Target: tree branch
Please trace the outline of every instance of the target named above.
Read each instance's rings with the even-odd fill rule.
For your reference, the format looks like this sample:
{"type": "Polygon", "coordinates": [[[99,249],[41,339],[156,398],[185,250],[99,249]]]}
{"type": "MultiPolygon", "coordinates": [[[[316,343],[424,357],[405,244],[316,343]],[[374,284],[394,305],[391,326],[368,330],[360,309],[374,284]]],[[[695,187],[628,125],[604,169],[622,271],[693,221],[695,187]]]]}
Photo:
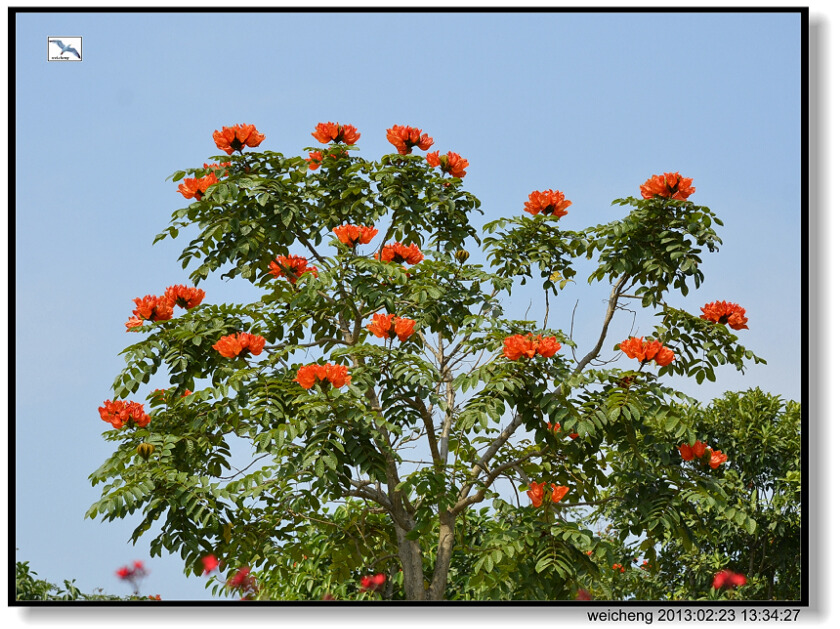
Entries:
{"type": "MultiPolygon", "coordinates": [[[[521,463],[532,458],[545,455],[550,450],[550,446],[547,445],[538,451],[529,453],[517,459],[500,465],[493,470],[485,469],[487,473],[487,479],[482,487],[472,496],[468,496],[469,489],[477,480],[477,476],[466,483],[459,494],[459,501],[449,510],[456,515],[467,507],[483,500],[487,490],[497,477],[507,470],[516,467],[521,463]]],[[[482,460],[487,456],[486,453],[482,460]]]]}
{"type": "Polygon", "coordinates": [[[586,366],[590,362],[597,357],[604,343],[610,323],[615,312],[617,301],[626,283],[630,278],[629,273],[624,273],[615,284],[612,289],[603,326],[600,337],[594,348],[579,362],[574,371],[574,374],[579,374],[586,366]]]}

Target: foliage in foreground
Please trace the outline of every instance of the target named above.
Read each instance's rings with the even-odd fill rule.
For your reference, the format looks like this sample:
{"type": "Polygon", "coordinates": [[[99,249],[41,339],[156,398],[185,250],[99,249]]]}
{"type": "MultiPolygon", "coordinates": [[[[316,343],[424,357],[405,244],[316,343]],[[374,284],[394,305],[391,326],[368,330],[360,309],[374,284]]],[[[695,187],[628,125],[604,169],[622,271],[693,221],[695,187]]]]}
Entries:
{"type": "Polygon", "coordinates": [[[91,594],[82,593],[75,585],[75,580],[64,580],[64,587],[37,578],[37,573],[31,570],[28,561],[17,561],[16,566],[16,573],[15,584],[17,601],[121,601],[148,600],[152,597],[143,597],[134,595],[123,597],[105,594],[101,590],[91,594]]]}

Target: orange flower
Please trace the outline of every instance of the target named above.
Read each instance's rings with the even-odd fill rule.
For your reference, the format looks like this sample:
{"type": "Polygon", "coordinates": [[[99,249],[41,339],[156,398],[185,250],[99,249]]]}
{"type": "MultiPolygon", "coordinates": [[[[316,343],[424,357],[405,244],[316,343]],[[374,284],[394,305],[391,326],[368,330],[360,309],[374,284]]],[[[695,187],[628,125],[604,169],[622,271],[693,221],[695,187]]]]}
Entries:
{"type": "Polygon", "coordinates": [[[294,381],[298,382],[304,389],[310,389],[315,383],[316,379],[323,379],[323,367],[320,365],[308,365],[300,367],[294,381]]]}
{"type": "Polygon", "coordinates": [[[525,203],[525,211],[533,215],[541,214],[561,217],[569,213],[566,210],[573,202],[566,200],[563,192],[554,191],[550,189],[542,192],[534,191],[529,195],[529,201],[525,203]]]}
{"type": "Polygon", "coordinates": [[[654,358],[656,363],[661,366],[665,366],[671,363],[674,359],[674,355],[673,351],[665,347],[661,347],[657,353],[654,358]]]}
{"type": "Polygon", "coordinates": [[[465,169],[469,166],[469,162],[458,154],[450,151],[444,156],[439,156],[439,151],[426,154],[426,159],[431,167],[439,166],[444,173],[449,173],[454,177],[463,178],[466,173],[465,169]]]}
{"type": "Polygon", "coordinates": [[[348,373],[348,369],[345,365],[327,364],[324,367],[326,379],[335,387],[338,388],[350,383],[351,377],[348,373]]]}
{"type": "Polygon", "coordinates": [[[144,296],[146,297],[133,299],[137,307],[131,312],[136,317],[144,320],[155,321],[162,321],[171,319],[174,313],[172,304],[164,297],[160,297],[149,295],[144,296]]]}
{"type": "Polygon", "coordinates": [[[379,259],[384,262],[394,262],[401,263],[405,262],[411,265],[417,264],[425,258],[415,243],[408,246],[403,245],[399,242],[395,242],[382,248],[381,257],[379,253],[374,254],[374,258],[379,259]]]}
{"type": "Polygon", "coordinates": [[[543,338],[539,335],[535,338],[538,340],[537,349],[537,353],[547,358],[554,356],[561,347],[554,336],[543,338]]]}
{"type": "Polygon", "coordinates": [[[205,297],[205,292],[201,289],[193,287],[188,287],[184,285],[175,285],[167,288],[165,292],[164,297],[170,304],[179,306],[186,309],[190,309],[199,305],[205,297]]]}
{"type": "Polygon", "coordinates": [[[378,338],[389,338],[393,339],[396,336],[401,341],[406,341],[414,332],[414,327],[416,321],[406,318],[395,317],[393,314],[374,314],[372,323],[366,327],[378,338]]]}
{"type": "Polygon", "coordinates": [[[658,341],[647,341],[641,337],[636,337],[625,340],[618,347],[630,358],[635,358],[644,364],[651,360],[655,360],[661,367],[671,363],[674,358],[673,351],[665,347],[658,341]]]}
{"type": "Polygon", "coordinates": [[[377,338],[389,338],[392,325],[391,319],[395,316],[392,314],[385,315],[381,314],[374,314],[372,323],[370,323],[367,327],[377,338]]]}
{"type": "Polygon", "coordinates": [[[178,190],[186,199],[193,198],[199,201],[203,198],[205,192],[210,186],[219,182],[215,173],[211,173],[199,179],[193,178],[187,178],[179,185],[178,190]]]}
{"type": "Polygon", "coordinates": [[[127,424],[132,423],[139,427],[144,427],[148,425],[150,421],[149,415],[144,412],[143,405],[135,402],[130,402],[119,400],[113,401],[103,401],[104,406],[98,408],[99,413],[102,420],[112,424],[115,429],[121,429],[127,424]]]}
{"type": "Polygon", "coordinates": [[[615,570],[618,570],[623,573],[624,571],[625,573],[625,569],[620,563],[616,563],[611,567],[615,570]]]}
{"type": "Polygon", "coordinates": [[[347,372],[347,367],[343,365],[328,364],[324,365],[313,364],[300,367],[294,381],[298,382],[304,389],[311,389],[317,381],[328,381],[336,388],[340,388],[351,381],[351,377],[347,372]]]}
{"type": "Polygon", "coordinates": [[[230,127],[223,127],[221,132],[217,130],[212,134],[217,147],[225,152],[229,155],[236,151],[242,152],[242,150],[245,146],[252,147],[258,146],[266,137],[257,131],[254,125],[250,124],[240,124],[230,127]]]}
{"type": "Polygon", "coordinates": [[[266,339],[259,335],[253,335],[249,333],[236,333],[222,337],[215,345],[211,346],[218,351],[221,355],[227,358],[234,358],[239,355],[242,351],[246,350],[253,355],[260,355],[265,344],[266,339]]]}
{"type": "Polygon", "coordinates": [[[648,179],[644,184],[640,186],[641,194],[644,199],[650,199],[655,196],[665,198],[677,200],[685,200],[697,190],[691,186],[693,179],[689,178],[684,178],[677,172],[675,173],[665,173],[662,175],[655,175],[648,179]]]}
{"type": "Polygon", "coordinates": [[[716,451],[713,449],[711,449],[710,456],[709,465],[712,469],[716,469],[723,463],[728,459],[728,456],[720,451],[716,451]]]}
{"type": "Polygon", "coordinates": [[[361,135],[353,125],[341,125],[337,123],[329,122],[327,123],[318,123],[316,126],[316,131],[312,133],[313,137],[319,142],[326,144],[332,141],[338,143],[342,142],[349,145],[357,142],[361,135]]]}
{"type": "Polygon", "coordinates": [[[712,469],[716,469],[723,463],[728,460],[728,456],[720,451],[716,451],[703,442],[697,440],[693,445],[683,444],[679,446],[680,456],[686,461],[693,461],[695,458],[707,463],[712,469]]]}
{"type": "Polygon", "coordinates": [[[313,266],[307,267],[307,259],[303,257],[295,255],[290,256],[280,255],[275,260],[270,263],[270,273],[276,278],[282,276],[287,279],[293,284],[296,284],[297,280],[304,274],[308,272],[318,277],[317,268],[313,266]]]}
{"type": "Polygon", "coordinates": [[[394,321],[394,331],[400,341],[405,341],[413,335],[416,322],[417,321],[405,318],[396,317],[394,321]]]}
{"type": "Polygon", "coordinates": [[[132,328],[139,327],[143,325],[143,320],[139,318],[135,317],[131,317],[125,324],[126,330],[127,331],[132,328]]]}
{"type": "MultiPolygon", "coordinates": [[[[549,431],[557,432],[562,430],[562,426],[559,422],[554,424],[550,422],[546,422],[547,427],[549,431]]],[[[571,439],[575,439],[579,437],[578,433],[571,432],[568,436],[571,439]]]]}
{"type": "Polygon", "coordinates": [[[695,457],[692,447],[687,444],[683,444],[678,447],[681,456],[683,460],[688,461],[692,461],[695,457]]]}
{"type": "Polygon", "coordinates": [[[354,247],[358,244],[368,244],[379,231],[373,227],[349,225],[342,225],[332,230],[342,243],[350,247],[354,247]]]}
{"type": "Polygon", "coordinates": [[[426,134],[423,134],[422,130],[412,127],[395,125],[390,129],[386,131],[386,137],[388,141],[396,147],[399,154],[404,155],[411,154],[413,146],[417,146],[423,150],[427,150],[434,142],[432,138],[426,134]]]}
{"type": "Polygon", "coordinates": [[[314,170],[318,168],[321,164],[323,160],[323,156],[321,151],[314,151],[309,153],[309,158],[305,161],[309,161],[309,170],[314,170]]]}
{"type": "Polygon", "coordinates": [[[505,348],[503,352],[504,356],[511,360],[518,360],[520,357],[525,356],[530,359],[539,354],[545,357],[552,357],[561,347],[554,336],[544,338],[540,335],[535,336],[528,334],[527,336],[519,335],[512,335],[507,337],[504,342],[505,348]]]}
{"type": "Polygon", "coordinates": [[[706,304],[702,309],[703,313],[700,318],[716,323],[727,324],[734,330],[749,329],[746,324],[748,320],[745,316],[745,309],[737,304],[724,301],[717,301],[715,302],[706,304]]]}
{"type": "Polygon", "coordinates": [[[526,493],[531,500],[534,507],[540,507],[542,504],[544,496],[544,490],[545,482],[539,483],[535,482],[531,482],[530,489],[526,493]]]}
{"type": "Polygon", "coordinates": [[[558,486],[552,483],[551,485],[552,491],[551,498],[552,502],[557,503],[562,500],[564,496],[568,493],[570,487],[564,486],[558,486]]]}
{"type": "Polygon", "coordinates": [[[522,335],[512,335],[505,338],[503,355],[511,360],[517,360],[524,355],[529,359],[534,357],[536,353],[536,346],[529,338],[522,335]]]}

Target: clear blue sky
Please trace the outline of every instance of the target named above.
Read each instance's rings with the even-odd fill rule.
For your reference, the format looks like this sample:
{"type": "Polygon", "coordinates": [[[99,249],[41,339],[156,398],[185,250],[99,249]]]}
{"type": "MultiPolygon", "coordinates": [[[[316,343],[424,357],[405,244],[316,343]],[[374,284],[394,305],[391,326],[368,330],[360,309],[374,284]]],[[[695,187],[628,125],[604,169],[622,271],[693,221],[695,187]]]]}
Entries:
{"type": "MultiPolygon", "coordinates": [[[[295,154],[315,142],[310,134],[320,121],[350,122],[361,131],[361,156],[374,159],[389,151],[384,129],[398,123],[421,127],[435,138],[435,148],[458,151],[470,161],[464,185],[482,200],[486,220],[519,213],[531,190],[560,189],[574,202],[563,223],[573,229],[618,218],[612,199],[636,194],[650,175],[675,170],[695,179],[695,202],[710,206],[724,221],[722,251],[705,257],[706,282],[700,290],[668,302],[696,312],[708,300],[736,301],[746,308],[750,330],[738,333],[746,345],[768,360],[768,366],[720,371],[717,383],[683,388],[700,399],[755,386],[800,401],[801,282],[800,23],[798,14],[200,14],[19,14],[16,32],[16,340],[16,546],[41,577],[57,582],[73,577],[85,592],[100,586],[110,593],[129,594],[113,571],[134,559],[144,559],[152,572],[141,589],[171,600],[209,598],[202,579],[183,577],[180,558],[148,559],[148,540],[133,548],[126,541],[135,523],[82,520],[85,510],[100,494],[86,479],[110,452],[97,411],[124,361],[117,354],[130,341],[123,328],[137,296],[160,294],[167,285],[189,282],[176,257],[187,241],[150,243],[184,201],[166,177],[179,168],[197,166],[218,152],[210,135],[225,124],[252,123],[267,137],[261,148],[295,154]],[[83,36],[82,63],[47,63],[47,37],[83,36]]],[[[552,306],[550,325],[566,329],[577,298],[575,337],[584,350],[594,342],[609,287],[585,285],[585,264],[577,281],[552,306]]],[[[248,286],[211,280],[204,286],[211,304],[250,298],[248,286]]],[[[509,301],[515,314],[533,297],[532,317],[542,319],[542,292],[509,301]]],[[[615,342],[630,333],[630,318],[615,322],[615,342]]],[[[632,332],[644,335],[653,318],[640,315],[632,332]]],[[[164,377],[149,387],[167,386],[164,377]]]]}

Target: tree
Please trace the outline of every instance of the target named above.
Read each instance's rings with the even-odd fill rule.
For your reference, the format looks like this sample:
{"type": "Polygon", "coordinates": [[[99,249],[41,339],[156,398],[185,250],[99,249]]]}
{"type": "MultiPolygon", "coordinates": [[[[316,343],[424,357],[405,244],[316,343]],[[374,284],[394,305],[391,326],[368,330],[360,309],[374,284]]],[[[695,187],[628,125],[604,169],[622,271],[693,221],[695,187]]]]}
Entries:
{"type": "Polygon", "coordinates": [[[630,212],[612,222],[575,232],[559,228],[571,202],[555,190],[530,193],[523,216],[490,221],[482,239],[474,225],[480,202],[462,187],[469,163],[455,152],[414,155],[411,149],[429,150],[434,140],[416,128],[394,126],[386,135],[398,151],[373,162],[353,155],[360,135],[353,126],[321,122],[312,136],[327,146],[305,158],[255,150],[265,139],[251,124],[224,128],[213,135],[226,161],[175,173],[181,194],[195,202],[174,212],[171,224],[156,240],[199,228],[180,258],[196,284],[216,271],[251,282],[258,298],[249,304],[203,304],[204,290],[183,286],[169,287],[164,295],[140,297],[126,330],[145,337],[125,350],[127,366],[114,383],[116,398],[99,409],[117,450],[90,478],[106,485],[87,515],[111,520],[142,513],[133,541],[160,522],[151,553],[180,552],[188,572],[202,573],[202,557],[214,553],[228,572],[247,565],[261,584],[257,597],[381,596],[411,600],[455,598],[568,598],[603,572],[588,552],[600,546],[586,519],[619,504],[628,507],[622,526],[645,542],[647,553],[678,538],[689,549],[695,520],[710,512],[752,532],[756,521],[726,496],[723,467],[686,470],[677,447],[698,437],[683,408],[693,400],[661,382],[664,373],[713,380],[717,366],[760,362],[731,331],[747,327],[743,308],[725,301],[705,305],[700,316],[667,305],[663,299],[672,288],[686,295],[703,281],[700,252],[717,250],[720,240],[712,227],[723,223],[706,207],[690,202],[692,180],[671,172],[652,177],[641,187],[642,197],[616,200],[630,212]],[[575,259],[598,260],[589,281],[611,283],[602,332],[580,360],[561,350],[575,345],[563,331],[529,321],[505,319],[500,296],[515,292],[515,282],[541,282],[548,303],[576,273],[575,259]],[[622,341],[623,366],[609,368],[600,360],[616,309],[633,298],[663,319],[651,335],[622,341]],[[151,416],[138,402],[124,401],[164,367],[173,387],[150,394],[151,416]],[[360,577],[385,574],[385,587],[357,587],[360,577]],[[467,263],[475,244],[486,252],[487,265],[467,263]],[[239,462],[237,441],[250,445],[253,455],[239,462]],[[381,229],[380,243],[364,251],[381,229]],[[531,505],[517,503],[526,489],[531,505]]]}
{"type": "MultiPolygon", "coordinates": [[[[685,513],[691,543],[687,548],[678,540],[665,540],[641,572],[638,560],[632,575],[620,575],[609,582],[592,583],[594,592],[605,585],[613,590],[612,595],[639,599],[668,600],[735,598],[750,600],[799,600],[801,595],[801,405],[795,402],[782,403],[779,397],[766,394],[758,388],[742,393],[727,393],[704,408],[684,407],[684,421],[699,435],[713,435],[721,449],[735,453],[720,480],[720,487],[727,494],[729,505],[722,515],[714,509],[701,509],[694,513],[685,513]],[[748,584],[737,591],[717,592],[711,585],[711,576],[725,569],[731,569],[747,576],[748,584]]],[[[606,538],[627,566],[644,551],[636,544],[625,544],[621,539],[628,539],[629,518],[617,508],[602,515],[612,526],[606,538]]],[[[602,589],[599,593],[606,598],[607,592],[602,589]]]]}

